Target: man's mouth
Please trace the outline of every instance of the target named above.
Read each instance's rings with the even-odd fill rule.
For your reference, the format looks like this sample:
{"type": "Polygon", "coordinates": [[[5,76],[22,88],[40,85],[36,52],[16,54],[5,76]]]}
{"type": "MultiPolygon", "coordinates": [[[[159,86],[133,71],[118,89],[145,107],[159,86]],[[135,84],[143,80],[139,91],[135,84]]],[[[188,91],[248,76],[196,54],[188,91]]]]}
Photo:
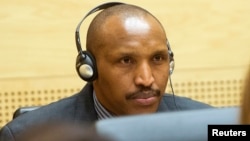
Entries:
{"type": "Polygon", "coordinates": [[[137,104],[145,106],[154,104],[157,100],[160,95],[160,92],[155,90],[150,90],[148,91],[140,91],[127,96],[126,98],[129,100],[132,100],[137,104]]]}
{"type": "Polygon", "coordinates": [[[141,92],[137,93],[133,94],[135,95],[131,95],[130,99],[147,99],[148,98],[157,96],[158,95],[154,92],[141,92]]]}

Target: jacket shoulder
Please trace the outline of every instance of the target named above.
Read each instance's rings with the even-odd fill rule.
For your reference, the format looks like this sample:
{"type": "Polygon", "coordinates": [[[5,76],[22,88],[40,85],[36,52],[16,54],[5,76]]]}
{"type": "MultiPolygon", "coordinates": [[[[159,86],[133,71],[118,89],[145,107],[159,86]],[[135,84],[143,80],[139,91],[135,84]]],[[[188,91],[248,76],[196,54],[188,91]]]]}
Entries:
{"type": "Polygon", "coordinates": [[[91,100],[91,87],[92,86],[88,85],[84,87],[82,91],[69,97],[65,98],[40,107],[34,110],[25,113],[20,115],[6,124],[5,126],[1,128],[0,133],[0,141],[15,141],[14,139],[24,131],[32,127],[40,124],[53,122],[56,121],[56,122],[61,121],[73,121],[82,119],[83,120],[95,120],[95,116],[93,103],[91,100]]]}

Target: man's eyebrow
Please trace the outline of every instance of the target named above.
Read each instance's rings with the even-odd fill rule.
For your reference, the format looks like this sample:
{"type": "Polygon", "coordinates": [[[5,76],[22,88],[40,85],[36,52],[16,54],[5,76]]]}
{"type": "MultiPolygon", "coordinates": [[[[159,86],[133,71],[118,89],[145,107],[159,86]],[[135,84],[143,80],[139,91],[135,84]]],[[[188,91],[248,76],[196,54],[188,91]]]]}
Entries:
{"type": "Polygon", "coordinates": [[[152,53],[154,54],[168,54],[168,51],[165,49],[160,49],[162,50],[157,50],[152,53]]]}
{"type": "Polygon", "coordinates": [[[111,52],[106,55],[106,58],[111,58],[109,59],[113,58],[114,59],[115,58],[117,59],[120,58],[128,56],[127,57],[131,56],[129,57],[134,56],[136,56],[137,53],[135,52],[136,53],[127,52],[123,52],[119,51],[117,52],[111,52]]]}
{"type": "Polygon", "coordinates": [[[111,54],[109,55],[118,56],[134,56],[138,55],[138,52],[136,51],[130,50],[126,50],[124,51],[118,51],[114,52],[111,54]]]}
{"type": "Polygon", "coordinates": [[[161,49],[154,52],[159,52],[168,53],[168,50],[166,49],[161,49]]]}

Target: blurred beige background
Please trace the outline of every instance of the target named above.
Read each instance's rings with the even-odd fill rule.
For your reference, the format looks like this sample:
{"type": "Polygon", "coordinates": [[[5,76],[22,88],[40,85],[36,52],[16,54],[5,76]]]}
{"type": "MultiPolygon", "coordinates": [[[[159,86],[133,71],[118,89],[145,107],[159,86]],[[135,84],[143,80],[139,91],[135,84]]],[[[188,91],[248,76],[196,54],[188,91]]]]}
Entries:
{"type": "MultiPolygon", "coordinates": [[[[92,8],[102,3],[110,1],[94,0],[89,1],[85,0],[45,0],[41,1],[25,0],[0,0],[0,59],[0,127],[10,120],[15,109],[22,106],[42,105],[73,94],[81,89],[85,83],[77,75],[75,68],[75,61],[77,54],[74,37],[75,29],[82,17],[92,8]]],[[[162,23],[166,31],[173,51],[175,55],[176,66],[172,78],[175,94],[186,96],[217,106],[230,106],[239,105],[240,101],[240,94],[244,78],[245,72],[250,63],[250,20],[249,16],[250,10],[250,1],[246,0],[191,0],[187,1],[181,0],[153,0],[143,1],[125,0],[119,2],[131,3],[142,7],[146,9],[156,16],[162,23]]],[[[81,28],[81,33],[82,45],[85,45],[86,30],[93,17],[93,15],[86,19],[81,28]]],[[[171,93],[169,85],[167,91],[171,93]]]]}

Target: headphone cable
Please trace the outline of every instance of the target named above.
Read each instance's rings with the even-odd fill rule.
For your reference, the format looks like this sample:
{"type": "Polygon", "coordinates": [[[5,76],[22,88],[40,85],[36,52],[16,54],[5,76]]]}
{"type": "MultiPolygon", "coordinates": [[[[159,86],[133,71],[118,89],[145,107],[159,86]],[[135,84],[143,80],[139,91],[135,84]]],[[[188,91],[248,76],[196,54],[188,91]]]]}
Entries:
{"type": "Polygon", "coordinates": [[[176,103],[175,99],[175,95],[172,83],[171,76],[172,75],[169,75],[170,85],[173,96],[174,103],[177,110],[179,110],[179,109],[176,103]]]}

